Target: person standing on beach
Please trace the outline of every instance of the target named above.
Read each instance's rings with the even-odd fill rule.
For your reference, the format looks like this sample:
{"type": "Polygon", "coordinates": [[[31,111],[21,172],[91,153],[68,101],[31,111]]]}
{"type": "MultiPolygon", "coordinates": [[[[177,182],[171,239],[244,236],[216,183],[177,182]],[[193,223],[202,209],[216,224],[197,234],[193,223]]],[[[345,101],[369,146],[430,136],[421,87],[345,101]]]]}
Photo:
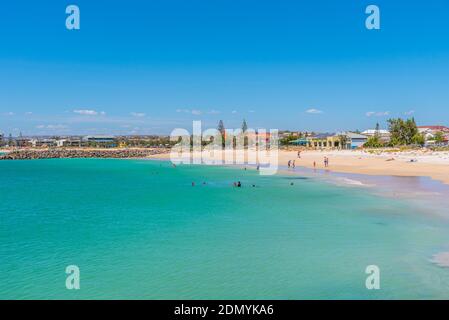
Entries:
{"type": "Polygon", "coordinates": [[[301,151],[298,151],[297,156],[298,154],[298,158],[301,158],[301,151]]]}
{"type": "Polygon", "coordinates": [[[291,160],[289,160],[288,163],[288,168],[292,167],[291,166],[291,160]]]}
{"type": "Polygon", "coordinates": [[[295,168],[295,160],[293,160],[292,165],[293,168],[295,168]]]}

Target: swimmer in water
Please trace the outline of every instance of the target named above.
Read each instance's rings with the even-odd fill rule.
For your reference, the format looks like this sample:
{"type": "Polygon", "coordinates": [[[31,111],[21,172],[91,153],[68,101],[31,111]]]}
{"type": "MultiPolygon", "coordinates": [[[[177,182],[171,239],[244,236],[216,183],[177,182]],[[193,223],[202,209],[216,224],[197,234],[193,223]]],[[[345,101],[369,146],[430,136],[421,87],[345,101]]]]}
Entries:
{"type": "Polygon", "coordinates": [[[240,187],[242,186],[240,181],[237,182],[237,187],[241,188],[240,187]]]}

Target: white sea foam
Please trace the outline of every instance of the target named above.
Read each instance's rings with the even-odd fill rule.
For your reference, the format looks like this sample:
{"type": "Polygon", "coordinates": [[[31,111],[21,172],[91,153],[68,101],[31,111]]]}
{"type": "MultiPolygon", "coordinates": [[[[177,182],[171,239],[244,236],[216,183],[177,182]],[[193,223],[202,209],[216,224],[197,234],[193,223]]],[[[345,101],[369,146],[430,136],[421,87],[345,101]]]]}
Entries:
{"type": "Polygon", "coordinates": [[[441,267],[444,267],[449,268],[449,252],[442,252],[435,254],[430,261],[435,264],[441,267]]]}
{"type": "Polygon", "coordinates": [[[340,183],[346,185],[357,186],[364,187],[368,187],[372,186],[372,185],[364,183],[363,182],[358,180],[352,179],[346,177],[336,178],[337,183],[340,183]]]}

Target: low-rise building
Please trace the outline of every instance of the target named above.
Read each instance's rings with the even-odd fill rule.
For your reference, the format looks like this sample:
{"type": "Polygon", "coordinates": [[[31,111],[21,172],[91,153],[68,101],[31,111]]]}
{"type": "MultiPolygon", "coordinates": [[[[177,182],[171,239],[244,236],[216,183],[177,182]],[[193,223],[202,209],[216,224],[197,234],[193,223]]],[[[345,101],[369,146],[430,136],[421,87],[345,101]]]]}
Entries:
{"type": "Polygon", "coordinates": [[[437,125],[434,125],[430,126],[418,126],[418,131],[424,136],[425,140],[425,145],[428,146],[434,146],[436,145],[445,146],[449,145],[449,128],[445,126],[437,125]],[[436,142],[436,136],[440,133],[443,137],[443,141],[436,142]]]}
{"type": "Polygon", "coordinates": [[[437,125],[433,125],[429,126],[419,126],[417,127],[420,133],[421,132],[438,132],[449,133],[449,128],[445,126],[437,125]]]}
{"type": "Polygon", "coordinates": [[[103,147],[115,147],[118,145],[114,136],[102,135],[89,135],[91,136],[87,136],[83,137],[83,141],[87,143],[89,145],[103,147]]]}
{"type": "Polygon", "coordinates": [[[56,139],[31,139],[30,142],[32,147],[39,148],[45,148],[52,147],[56,147],[57,145],[56,139]]]}
{"type": "Polygon", "coordinates": [[[83,141],[82,137],[66,137],[68,138],[64,138],[62,143],[62,147],[81,147],[85,145],[87,144],[85,143],[87,142],[83,141]]]}
{"type": "Polygon", "coordinates": [[[340,134],[346,136],[346,149],[355,149],[363,147],[363,145],[367,142],[368,138],[368,136],[362,134],[351,132],[347,132],[340,134]]]}
{"type": "Polygon", "coordinates": [[[322,134],[318,134],[307,138],[308,143],[308,147],[314,148],[317,149],[324,149],[341,148],[341,140],[339,137],[332,133],[326,133],[322,134]]]}
{"type": "Polygon", "coordinates": [[[20,147],[18,148],[32,147],[32,140],[28,138],[24,137],[18,137],[11,141],[11,144],[14,144],[9,146],[11,146],[20,147]]]}
{"type": "Polygon", "coordinates": [[[378,136],[381,142],[386,143],[390,142],[391,136],[390,132],[387,130],[381,129],[375,130],[377,129],[369,129],[364,131],[360,134],[367,136],[368,137],[378,136]]]}

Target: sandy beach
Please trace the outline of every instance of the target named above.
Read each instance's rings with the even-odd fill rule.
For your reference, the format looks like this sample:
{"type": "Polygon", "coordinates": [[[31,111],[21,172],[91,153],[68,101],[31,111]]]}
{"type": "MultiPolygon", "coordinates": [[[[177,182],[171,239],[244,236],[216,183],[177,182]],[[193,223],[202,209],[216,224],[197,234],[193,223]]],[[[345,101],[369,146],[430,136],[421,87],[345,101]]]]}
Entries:
{"type": "MultiPolygon", "coordinates": [[[[301,158],[298,158],[297,150],[287,149],[279,150],[279,165],[283,166],[287,166],[289,160],[295,160],[295,165],[310,168],[314,168],[314,161],[317,169],[325,169],[324,162],[324,157],[329,158],[329,163],[328,170],[337,172],[384,176],[388,175],[393,176],[426,176],[449,185],[449,151],[434,152],[427,150],[395,151],[393,150],[377,150],[373,151],[361,150],[305,150],[301,151],[301,158]]],[[[167,159],[171,157],[168,152],[150,156],[155,159],[167,159]]],[[[193,155],[197,157],[200,155],[193,155]]]]}
{"type": "MultiPolygon", "coordinates": [[[[295,160],[296,167],[303,167],[321,169],[325,169],[336,172],[361,174],[383,176],[426,176],[449,185],[449,151],[433,151],[424,149],[418,150],[401,151],[388,149],[378,150],[302,150],[299,159],[298,154],[298,149],[290,149],[281,149],[278,153],[278,162],[280,166],[287,167],[289,160],[295,160]],[[323,161],[326,156],[329,160],[329,166],[326,168],[323,161]]],[[[123,149],[117,148],[109,149],[105,149],[85,148],[87,149],[71,149],[54,151],[57,154],[50,157],[60,157],[60,153],[68,152],[75,153],[69,157],[80,157],[79,153],[86,153],[85,157],[94,157],[104,153],[108,156],[111,154],[118,153],[117,157],[121,158],[132,157],[146,157],[154,159],[170,159],[170,154],[168,149],[149,149],[137,148],[123,149]]],[[[20,151],[18,155],[25,154],[29,159],[28,153],[36,154],[41,158],[40,154],[44,154],[50,152],[40,149],[25,149],[20,151]]],[[[199,159],[202,155],[198,153],[194,153],[192,158],[199,159]]],[[[12,150],[2,149],[2,152],[13,154],[12,150]]],[[[231,158],[230,154],[226,154],[227,159],[231,158]]]]}

